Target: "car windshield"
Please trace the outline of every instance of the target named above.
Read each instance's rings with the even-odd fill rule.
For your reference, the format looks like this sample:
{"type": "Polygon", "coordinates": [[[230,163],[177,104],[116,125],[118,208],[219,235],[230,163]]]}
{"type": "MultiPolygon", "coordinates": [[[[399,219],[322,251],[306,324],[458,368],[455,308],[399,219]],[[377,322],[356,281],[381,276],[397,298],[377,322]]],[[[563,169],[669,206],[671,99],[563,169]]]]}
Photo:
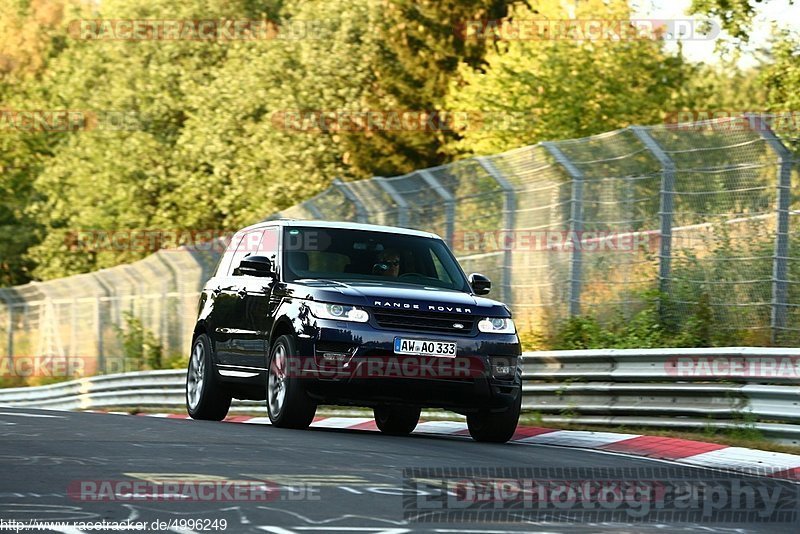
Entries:
{"type": "Polygon", "coordinates": [[[467,281],[451,253],[440,239],[382,232],[349,229],[289,226],[284,229],[284,280],[289,281],[301,279],[320,279],[342,281],[392,282],[466,291],[468,287],[467,281]]]}

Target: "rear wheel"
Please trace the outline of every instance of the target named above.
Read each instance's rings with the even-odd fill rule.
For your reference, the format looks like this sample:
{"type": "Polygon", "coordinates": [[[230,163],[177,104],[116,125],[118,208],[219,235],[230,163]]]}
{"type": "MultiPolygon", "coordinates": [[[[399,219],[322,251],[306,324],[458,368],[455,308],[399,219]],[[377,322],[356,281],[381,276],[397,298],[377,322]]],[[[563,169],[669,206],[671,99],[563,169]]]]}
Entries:
{"type": "Polygon", "coordinates": [[[201,334],[195,340],[193,345],[187,372],[186,389],[186,404],[188,414],[194,419],[218,421],[224,419],[229,410],[232,399],[231,395],[222,385],[213,367],[212,350],[210,340],[206,334],[201,334]]]}
{"type": "Polygon", "coordinates": [[[392,435],[407,435],[411,433],[417,425],[419,421],[421,410],[420,408],[416,408],[385,406],[374,407],[374,414],[377,427],[384,433],[392,435]]]}
{"type": "Polygon", "coordinates": [[[521,392],[515,403],[504,411],[500,412],[490,412],[487,410],[472,414],[467,415],[467,423],[470,434],[474,440],[482,442],[505,443],[513,436],[517,426],[520,414],[522,396],[521,392]]]}
{"type": "Polygon", "coordinates": [[[295,370],[301,367],[293,364],[297,357],[297,353],[293,338],[285,335],[277,339],[272,349],[268,366],[267,381],[267,405],[268,413],[271,423],[277,427],[302,429],[308,427],[314,418],[317,406],[308,396],[303,388],[302,379],[295,370]]]}

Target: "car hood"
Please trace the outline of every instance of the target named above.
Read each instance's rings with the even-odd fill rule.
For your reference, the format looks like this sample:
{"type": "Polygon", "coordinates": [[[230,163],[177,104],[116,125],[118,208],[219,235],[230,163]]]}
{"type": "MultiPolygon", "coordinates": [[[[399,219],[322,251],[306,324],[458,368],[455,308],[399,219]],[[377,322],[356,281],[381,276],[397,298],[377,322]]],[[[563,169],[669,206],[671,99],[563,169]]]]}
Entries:
{"type": "Polygon", "coordinates": [[[450,313],[459,313],[496,316],[501,317],[511,315],[507,307],[500,302],[459,291],[433,287],[398,283],[345,282],[324,280],[298,280],[291,284],[296,286],[295,296],[315,300],[369,307],[378,307],[386,309],[450,313]]]}

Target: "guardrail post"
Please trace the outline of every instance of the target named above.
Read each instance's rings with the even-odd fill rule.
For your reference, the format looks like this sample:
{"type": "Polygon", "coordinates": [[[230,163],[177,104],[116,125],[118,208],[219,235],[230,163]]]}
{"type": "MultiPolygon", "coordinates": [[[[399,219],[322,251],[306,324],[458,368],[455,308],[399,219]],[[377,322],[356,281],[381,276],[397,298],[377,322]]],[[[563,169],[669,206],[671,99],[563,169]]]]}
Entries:
{"type": "Polygon", "coordinates": [[[676,167],[673,161],[650,134],[646,128],[640,127],[632,127],[631,130],[659,162],[662,167],[662,175],[660,191],[659,221],[660,225],[659,274],[659,289],[662,294],[669,294],[669,284],[671,268],[672,228],[673,224],[675,177],[676,167]]]}
{"type": "MultiPolygon", "coordinates": [[[[501,188],[504,194],[503,210],[504,218],[504,231],[510,232],[515,229],[516,196],[514,187],[494,164],[492,160],[486,157],[475,157],[476,160],[501,188]]],[[[512,251],[510,247],[504,246],[503,275],[503,300],[507,302],[513,302],[511,276],[513,264],[512,251]]]]}
{"type": "Polygon", "coordinates": [[[402,227],[407,227],[409,223],[408,213],[409,209],[409,205],[403,197],[385,177],[375,176],[377,177],[373,177],[373,181],[390,196],[397,206],[397,226],[402,227]]]}
{"type": "Polygon", "coordinates": [[[793,161],[792,154],[789,150],[780,140],[760,115],[747,114],[747,118],[751,128],[757,130],[762,137],[778,157],[778,175],[776,209],[776,232],[773,259],[771,310],[770,326],[771,330],[771,340],[773,344],[779,342],[779,332],[786,328],[787,320],[789,235],[789,211],[791,203],[791,174],[793,161]]]}
{"type": "Polygon", "coordinates": [[[338,177],[333,180],[333,186],[341,192],[345,197],[349,201],[353,204],[356,210],[356,222],[362,223],[366,223],[368,219],[367,215],[367,211],[363,204],[356,196],[346,183],[342,182],[338,177]]]}
{"type": "Polygon", "coordinates": [[[570,205],[569,234],[576,240],[572,248],[570,261],[569,278],[570,283],[569,292],[569,315],[572,317],[580,315],[582,282],[582,268],[581,233],[584,227],[583,214],[583,190],[584,176],[582,171],[576,167],[557,145],[551,142],[545,142],[541,144],[565,169],[572,180],[572,189],[570,205]]]}
{"type": "Polygon", "coordinates": [[[428,169],[416,171],[430,187],[434,190],[444,203],[445,213],[445,240],[448,245],[452,247],[454,239],[455,211],[455,200],[453,196],[435,177],[428,169]]]}

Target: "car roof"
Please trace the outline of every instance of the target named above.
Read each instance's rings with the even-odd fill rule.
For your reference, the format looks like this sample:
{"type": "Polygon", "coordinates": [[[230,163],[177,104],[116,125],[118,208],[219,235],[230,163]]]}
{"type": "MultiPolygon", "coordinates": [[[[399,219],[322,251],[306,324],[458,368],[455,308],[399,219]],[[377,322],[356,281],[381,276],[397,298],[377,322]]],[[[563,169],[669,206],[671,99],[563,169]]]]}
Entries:
{"type": "Polygon", "coordinates": [[[369,231],[414,236],[441,239],[437,234],[423,231],[406,228],[342,221],[309,220],[295,219],[276,219],[258,223],[242,229],[238,232],[242,232],[254,229],[269,226],[331,228],[369,231]]]}

